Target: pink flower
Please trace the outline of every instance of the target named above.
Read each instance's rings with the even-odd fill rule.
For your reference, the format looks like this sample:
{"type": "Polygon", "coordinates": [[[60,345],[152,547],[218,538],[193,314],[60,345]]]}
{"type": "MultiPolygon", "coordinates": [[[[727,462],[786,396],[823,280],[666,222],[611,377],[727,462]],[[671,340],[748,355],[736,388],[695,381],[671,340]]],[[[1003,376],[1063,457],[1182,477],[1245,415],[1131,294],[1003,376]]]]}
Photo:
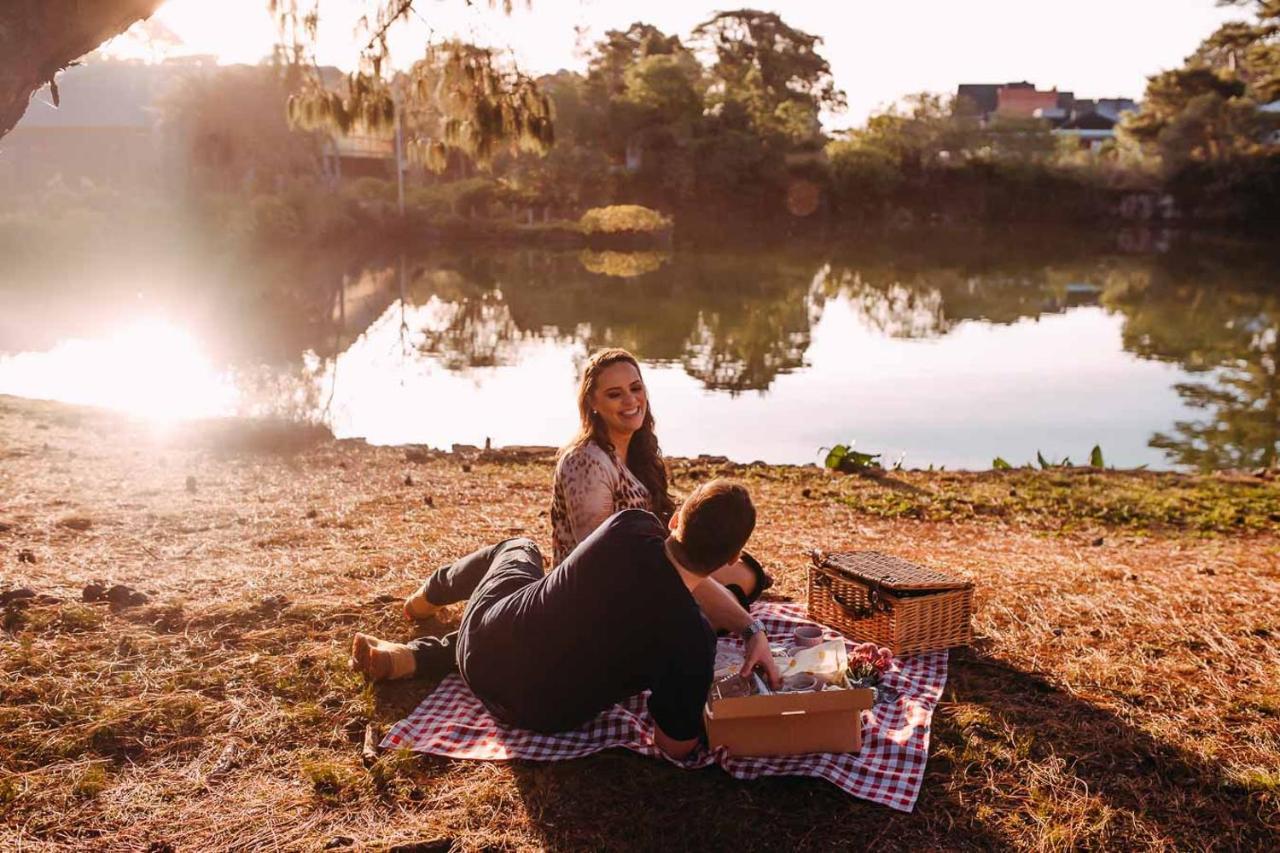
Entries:
{"type": "Polygon", "coordinates": [[[883,659],[892,660],[893,656],[891,650],[886,647],[880,647],[877,652],[878,656],[883,659]]]}
{"type": "Polygon", "coordinates": [[[875,670],[881,673],[887,672],[890,668],[892,663],[891,659],[879,658],[873,663],[875,670]]]}
{"type": "Polygon", "coordinates": [[[861,656],[864,656],[869,659],[877,654],[877,647],[874,643],[868,642],[860,644],[854,648],[854,653],[861,656]]]}

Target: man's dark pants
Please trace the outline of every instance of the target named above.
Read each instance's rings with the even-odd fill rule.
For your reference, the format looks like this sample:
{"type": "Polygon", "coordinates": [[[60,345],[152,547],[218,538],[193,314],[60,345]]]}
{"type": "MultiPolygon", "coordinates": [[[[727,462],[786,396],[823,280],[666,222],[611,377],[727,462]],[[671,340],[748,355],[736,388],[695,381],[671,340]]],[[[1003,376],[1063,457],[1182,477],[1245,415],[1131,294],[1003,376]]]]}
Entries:
{"type": "MultiPolygon", "coordinates": [[[[483,660],[468,659],[467,650],[469,638],[486,627],[504,622],[504,603],[517,591],[543,577],[543,559],[537,545],[528,538],[514,538],[478,550],[433,573],[427,582],[426,597],[431,604],[445,605],[463,601],[468,602],[458,631],[441,638],[426,637],[412,641],[408,644],[414,651],[417,676],[437,678],[459,670],[462,661],[468,661],[462,672],[468,681],[484,681],[483,660]]],[[[500,708],[489,709],[505,717],[500,708]]]]}

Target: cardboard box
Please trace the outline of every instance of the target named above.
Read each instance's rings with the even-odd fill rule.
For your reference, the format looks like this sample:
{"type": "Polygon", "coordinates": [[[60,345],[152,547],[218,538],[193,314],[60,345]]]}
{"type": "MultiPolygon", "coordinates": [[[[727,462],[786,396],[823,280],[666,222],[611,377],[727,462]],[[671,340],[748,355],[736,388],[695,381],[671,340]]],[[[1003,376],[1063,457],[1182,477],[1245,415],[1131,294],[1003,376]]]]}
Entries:
{"type": "Polygon", "coordinates": [[[872,707],[873,692],[869,687],[842,690],[745,696],[710,700],[704,709],[704,720],[711,748],[726,747],[732,756],[765,756],[823,752],[858,752],[861,745],[861,712],[872,707]]]}

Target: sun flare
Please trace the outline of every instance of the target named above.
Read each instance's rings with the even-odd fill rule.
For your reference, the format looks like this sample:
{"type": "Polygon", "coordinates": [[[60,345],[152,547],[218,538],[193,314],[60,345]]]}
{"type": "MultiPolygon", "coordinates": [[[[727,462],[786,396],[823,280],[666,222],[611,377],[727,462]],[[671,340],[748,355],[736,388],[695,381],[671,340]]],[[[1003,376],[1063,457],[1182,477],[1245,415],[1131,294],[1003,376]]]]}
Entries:
{"type": "Polygon", "coordinates": [[[48,351],[22,353],[0,357],[0,393],[106,407],[160,422],[231,414],[239,396],[230,378],[214,369],[197,340],[186,330],[158,317],[134,322],[100,338],[69,338],[48,351]]]}

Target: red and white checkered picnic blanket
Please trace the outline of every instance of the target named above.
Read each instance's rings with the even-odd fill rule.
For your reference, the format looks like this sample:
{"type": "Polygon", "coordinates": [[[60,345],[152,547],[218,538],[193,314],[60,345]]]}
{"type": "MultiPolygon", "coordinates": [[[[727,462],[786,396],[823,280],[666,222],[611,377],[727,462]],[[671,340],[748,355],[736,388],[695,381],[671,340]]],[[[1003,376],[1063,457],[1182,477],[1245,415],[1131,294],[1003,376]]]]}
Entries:
{"type": "MultiPolygon", "coordinates": [[[[677,765],[691,770],[717,763],[731,775],[743,780],[774,775],[795,775],[825,778],[849,794],[902,811],[912,811],[923,779],[933,711],[946,682],[948,652],[940,651],[899,658],[881,682],[886,698],[863,713],[863,744],[859,754],[822,753],[768,757],[738,757],[702,749],[677,765]]],[[[394,725],[381,742],[382,749],[410,747],[413,751],[462,759],[495,760],[511,759],[558,760],[574,758],[620,746],[646,756],[667,758],[654,743],[654,723],[647,711],[643,694],[612,707],[576,730],[550,735],[505,726],[492,718],[457,674],[446,677],[409,717],[394,725]]],[[[771,637],[787,637],[798,625],[811,624],[797,605],[759,602],[753,609],[771,637]]],[[[828,639],[839,636],[828,629],[828,639]]]]}

